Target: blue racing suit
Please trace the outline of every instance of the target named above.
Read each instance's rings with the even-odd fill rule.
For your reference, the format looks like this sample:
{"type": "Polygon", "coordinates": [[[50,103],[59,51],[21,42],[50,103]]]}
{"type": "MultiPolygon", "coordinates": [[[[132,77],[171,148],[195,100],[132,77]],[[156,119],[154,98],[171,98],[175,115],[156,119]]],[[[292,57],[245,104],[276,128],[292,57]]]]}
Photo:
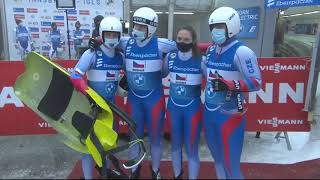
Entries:
{"type": "Polygon", "coordinates": [[[244,115],[246,111],[243,105],[243,100],[249,91],[256,91],[260,89],[261,83],[261,75],[255,53],[250,49],[242,44],[234,38],[234,39],[223,46],[210,46],[207,51],[206,64],[206,77],[205,100],[204,121],[205,135],[207,143],[215,162],[216,174],[219,179],[243,178],[240,168],[240,159],[242,150],[245,126],[246,122],[244,115]],[[226,84],[234,84],[236,88],[223,91],[216,91],[211,81],[218,77],[223,79],[226,84]]]}
{"type": "Polygon", "coordinates": [[[27,53],[31,51],[31,47],[32,43],[31,40],[31,36],[27,27],[23,26],[17,26],[14,30],[14,35],[16,43],[16,48],[18,48],[20,53],[22,57],[27,54],[27,53]]]}
{"type": "Polygon", "coordinates": [[[76,56],[77,56],[78,48],[82,45],[84,36],[85,35],[84,31],[80,30],[75,30],[74,29],[72,38],[74,41],[74,50],[76,55],[74,56],[77,58],[76,56]]]}
{"type": "MultiPolygon", "coordinates": [[[[83,76],[87,72],[88,85],[107,101],[115,102],[115,94],[117,90],[120,71],[123,67],[123,58],[122,54],[113,50],[108,49],[102,45],[93,52],[89,51],[91,50],[86,50],[75,67],[72,76],[74,77],[79,74],[83,76]]],[[[82,159],[82,166],[85,178],[88,179],[93,179],[93,159],[91,155],[85,154],[82,159]]],[[[113,129],[117,129],[115,121],[113,124],[113,129]]]]}
{"type": "Polygon", "coordinates": [[[62,44],[63,37],[60,30],[56,29],[58,30],[55,30],[49,31],[49,37],[50,47],[51,45],[49,55],[50,58],[53,58],[53,54],[54,56],[55,52],[57,57],[57,48],[61,48],[61,44],[62,44]]]}
{"type": "MultiPolygon", "coordinates": [[[[143,138],[144,132],[144,125],[146,124],[151,144],[151,148],[152,168],[154,172],[157,172],[159,168],[161,157],[161,134],[164,121],[165,105],[165,100],[163,91],[161,71],[162,65],[162,60],[165,54],[177,48],[174,42],[166,39],[158,38],[154,36],[140,44],[133,38],[129,38],[127,37],[121,38],[120,48],[124,51],[126,67],[126,72],[129,88],[127,110],[137,125],[136,133],[139,138],[143,138]]],[[[129,159],[135,157],[139,151],[138,146],[133,146],[129,151],[129,159]]],[[[135,171],[136,167],[132,169],[135,171]]]]}
{"type": "Polygon", "coordinates": [[[171,124],[172,154],[172,163],[174,171],[174,176],[177,177],[180,175],[182,167],[182,147],[184,143],[188,158],[189,179],[197,179],[200,165],[199,162],[198,148],[202,123],[202,105],[200,97],[201,93],[202,70],[201,65],[202,60],[201,57],[192,57],[192,51],[184,53],[177,51],[172,52],[167,55],[164,66],[164,76],[166,76],[169,70],[170,83],[169,96],[167,111],[167,117],[171,124]]]}

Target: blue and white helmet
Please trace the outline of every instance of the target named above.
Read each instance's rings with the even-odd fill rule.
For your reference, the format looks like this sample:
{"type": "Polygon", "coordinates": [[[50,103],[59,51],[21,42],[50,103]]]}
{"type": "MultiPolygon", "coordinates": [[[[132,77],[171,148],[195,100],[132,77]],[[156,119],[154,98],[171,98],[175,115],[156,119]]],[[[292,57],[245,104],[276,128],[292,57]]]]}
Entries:
{"type": "Polygon", "coordinates": [[[150,38],[156,31],[158,24],[158,16],[154,10],[148,7],[141,7],[134,12],[133,17],[133,23],[144,25],[145,25],[148,27],[147,37],[145,38],[150,38]]]}

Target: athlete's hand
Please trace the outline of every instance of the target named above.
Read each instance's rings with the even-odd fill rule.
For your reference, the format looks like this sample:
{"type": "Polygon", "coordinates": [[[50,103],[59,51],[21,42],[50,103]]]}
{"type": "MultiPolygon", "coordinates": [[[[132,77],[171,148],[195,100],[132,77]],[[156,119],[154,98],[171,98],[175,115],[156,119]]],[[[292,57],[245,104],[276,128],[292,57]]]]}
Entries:
{"type": "Polygon", "coordinates": [[[222,76],[217,73],[214,75],[216,76],[215,78],[211,80],[213,86],[213,90],[216,91],[229,91],[227,90],[235,91],[240,90],[240,85],[239,81],[227,80],[225,80],[222,76]]]}
{"type": "Polygon", "coordinates": [[[97,48],[102,44],[101,41],[94,38],[90,38],[88,43],[89,47],[91,50],[91,51],[95,51],[96,49],[97,48]]]}
{"type": "Polygon", "coordinates": [[[75,89],[85,95],[87,95],[86,89],[87,91],[88,87],[88,86],[86,82],[81,75],[80,75],[75,72],[75,74],[74,72],[70,78],[70,80],[75,89]]]}
{"type": "Polygon", "coordinates": [[[225,91],[234,89],[232,84],[222,78],[215,78],[217,79],[212,79],[213,89],[215,91],[225,91]]]}

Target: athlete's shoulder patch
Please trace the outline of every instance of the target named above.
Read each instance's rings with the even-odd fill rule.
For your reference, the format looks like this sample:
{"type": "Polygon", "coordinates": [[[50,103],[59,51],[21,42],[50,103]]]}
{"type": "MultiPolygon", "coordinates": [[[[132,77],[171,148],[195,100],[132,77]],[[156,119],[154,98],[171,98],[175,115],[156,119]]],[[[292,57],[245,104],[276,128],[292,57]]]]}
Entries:
{"type": "Polygon", "coordinates": [[[177,55],[176,52],[172,52],[174,53],[170,53],[170,58],[174,59],[177,55]]]}
{"type": "Polygon", "coordinates": [[[128,43],[131,45],[135,43],[135,39],[131,38],[133,39],[130,39],[128,43]]]}

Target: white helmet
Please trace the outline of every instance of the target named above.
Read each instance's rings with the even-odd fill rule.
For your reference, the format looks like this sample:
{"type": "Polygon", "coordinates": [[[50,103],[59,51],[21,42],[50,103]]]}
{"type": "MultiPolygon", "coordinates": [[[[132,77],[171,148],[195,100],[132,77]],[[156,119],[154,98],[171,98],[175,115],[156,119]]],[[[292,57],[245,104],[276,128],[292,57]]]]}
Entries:
{"type": "Polygon", "coordinates": [[[147,37],[145,38],[150,38],[156,31],[158,23],[158,16],[153,9],[147,7],[143,7],[136,10],[133,15],[133,23],[144,25],[146,25],[148,28],[147,33],[147,37]]]}
{"type": "Polygon", "coordinates": [[[221,23],[225,23],[227,27],[228,35],[229,39],[230,38],[234,36],[240,32],[240,19],[239,15],[235,9],[228,7],[221,7],[213,11],[209,18],[209,26],[213,24],[221,23]]]}
{"type": "Polygon", "coordinates": [[[123,29],[122,24],[119,19],[115,17],[109,16],[110,17],[105,17],[101,22],[100,24],[99,33],[102,38],[102,39],[104,43],[103,32],[107,31],[112,32],[118,32],[119,34],[119,38],[117,44],[120,42],[120,37],[121,39],[123,29]]]}

